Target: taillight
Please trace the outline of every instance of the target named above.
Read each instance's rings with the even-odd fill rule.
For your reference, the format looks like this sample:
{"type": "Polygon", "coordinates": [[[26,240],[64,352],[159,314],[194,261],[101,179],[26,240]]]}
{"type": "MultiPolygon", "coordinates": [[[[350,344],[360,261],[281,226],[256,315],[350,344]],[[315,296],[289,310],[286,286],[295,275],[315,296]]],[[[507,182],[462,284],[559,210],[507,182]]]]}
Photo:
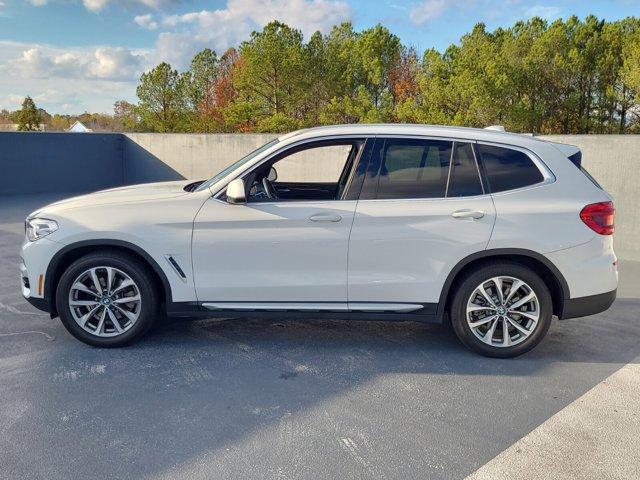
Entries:
{"type": "Polygon", "coordinates": [[[590,228],[597,233],[603,235],[612,235],[614,232],[614,225],[615,209],[612,202],[601,202],[599,203],[589,204],[582,209],[580,213],[581,220],[590,228]]]}

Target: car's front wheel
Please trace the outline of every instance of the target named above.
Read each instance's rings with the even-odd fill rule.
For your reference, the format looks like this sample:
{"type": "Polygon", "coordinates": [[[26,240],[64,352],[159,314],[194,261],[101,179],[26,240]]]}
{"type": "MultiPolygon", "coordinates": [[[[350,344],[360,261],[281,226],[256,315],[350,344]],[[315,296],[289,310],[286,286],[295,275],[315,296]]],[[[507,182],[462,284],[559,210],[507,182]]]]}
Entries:
{"type": "Polygon", "coordinates": [[[135,258],[116,251],[104,251],[84,256],[72,263],[65,271],[60,279],[56,294],[56,306],[61,319],[67,330],[78,339],[90,345],[102,347],[116,347],[125,345],[137,339],[151,327],[158,313],[158,298],[153,280],[145,265],[135,258]]]}
{"type": "Polygon", "coordinates": [[[482,266],[468,273],[457,286],[451,306],[451,321],[456,335],[466,346],[486,356],[507,358],[521,355],[536,346],[546,334],[550,325],[553,310],[551,296],[545,283],[536,272],[522,265],[506,261],[502,261],[482,266]]]}

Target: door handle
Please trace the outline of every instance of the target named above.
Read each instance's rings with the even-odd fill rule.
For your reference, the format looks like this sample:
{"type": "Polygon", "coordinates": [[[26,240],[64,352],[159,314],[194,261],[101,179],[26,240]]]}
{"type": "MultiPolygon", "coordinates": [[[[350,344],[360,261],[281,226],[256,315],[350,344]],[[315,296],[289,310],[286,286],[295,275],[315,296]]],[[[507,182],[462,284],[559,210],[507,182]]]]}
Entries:
{"type": "Polygon", "coordinates": [[[343,218],[339,215],[333,214],[316,214],[309,217],[309,221],[310,220],[314,222],[338,222],[343,218]]]}
{"type": "Polygon", "coordinates": [[[457,210],[452,213],[451,216],[456,219],[479,219],[484,216],[484,212],[480,211],[468,210],[457,210]]]}

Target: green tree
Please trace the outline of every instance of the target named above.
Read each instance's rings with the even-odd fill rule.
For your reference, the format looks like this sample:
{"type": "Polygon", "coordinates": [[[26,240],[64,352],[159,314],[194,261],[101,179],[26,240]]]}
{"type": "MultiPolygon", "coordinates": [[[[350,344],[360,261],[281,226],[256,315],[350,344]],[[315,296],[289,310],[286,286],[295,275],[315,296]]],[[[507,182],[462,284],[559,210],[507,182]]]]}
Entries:
{"type": "Polygon", "coordinates": [[[18,116],[18,131],[39,131],[41,122],[42,121],[40,112],[37,108],[33,100],[29,95],[24,100],[18,116]]]}
{"type": "Polygon", "coordinates": [[[194,110],[198,109],[200,104],[203,100],[214,84],[218,74],[218,58],[216,52],[208,48],[206,48],[194,56],[191,62],[189,71],[185,73],[185,80],[191,105],[194,110]]]}
{"type": "MultiPolygon", "coordinates": [[[[574,16],[552,22],[536,17],[490,31],[481,23],[443,51],[428,49],[420,57],[414,49],[402,44],[397,36],[381,25],[357,32],[351,23],[336,24],[326,36],[316,31],[305,44],[301,32],[280,22],[272,22],[256,32],[236,50],[231,49],[219,59],[212,50],[206,49],[195,56],[188,71],[180,74],[164,63],[144,75],[139,88],[140,104],[136,107],[140,128],[161,131],[285,131],[316,124],[399,121],[483,127],[497,122],[511,131],[539,133],[616,133],[640,131],[640,19],[630,17],[610,23],[591,15],[583,19],[574,16]]],[[[107,123],[105,119],[95,117],[92,121],[107,123]]]]}
{"type": "Polygon", "coordinates": [[[119,100],[114,103],[114,119],[115,129],[119,131],[129,132],[137,130],[140,120],[137,113],[136,106],[125,100],[119,100]]]}
{"type": "Polygon", "coordinates": [[[72,123],[71,118],[67,115],[54,114],[51,118],[49,124],[48,129],[52,131],[65,131],[70,127],[72,123]]]}
{"type": "Polygon", "coordinates": [[[619,109],[620,133],[624,133],[628,125],[632,131],[637,131],[640,124],[640,27],[636,21],[633,27],[625,30],[621,51],[622,63],[620,72],[621,78],[621,82],[618,88],[619,101],[619,109]]]}
{"type": "Polygon", "coordinates": [[[326,41],[326,58],[330,66],[325,74],[329,82],[328,91],[331,98],[320,116],[323,123],[347,122],[376,122],[389,121],[392,117],[394,99],[391,90],[391,80],[392,72],[401,58],[402,48],[399,38],[380,25],[357,34],[350,23],[344,23],[332,29],[326,41]]]}
{"type": "Polygon", "coordinates": [[[300,119],[302,113],[299,108],[305,96],[304,84],[305,70],[303,37],[301,32],[279,22],[270,22],[261,32],[253,32],[249,41],[245,42],[240,46],[241,66],[234,75],[234,85],[241,101],[248,102],[261,112],[261,116],[268,117],[278,114],[278,118],[283,118],[282,115],[295,119],[300,119]]]}
{"type": "Polygon", "coordinates": [[[150,71],[142,74],[136,92],[140,101],[137,108],[142,124],[149,130],[159,132],[174,132],[185,131],[188,126],[187,90],[184,78],[168,64],[163,62],[150,71]]]}

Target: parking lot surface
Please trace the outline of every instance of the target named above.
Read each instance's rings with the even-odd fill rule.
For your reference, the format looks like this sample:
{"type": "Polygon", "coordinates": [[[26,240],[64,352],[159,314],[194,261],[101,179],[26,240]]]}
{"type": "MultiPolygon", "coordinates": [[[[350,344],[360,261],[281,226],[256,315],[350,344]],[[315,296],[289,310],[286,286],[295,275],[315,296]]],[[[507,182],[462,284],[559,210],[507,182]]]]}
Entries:
{"type": "MultiPolygon", "coordinates": [[[[606,313],[586,318],[554,322],[546,339],[532,352],[512,360],[486,359],[464,349],[446,327],[422,324],[343,321],[273,321],[238,319],[163,322],[138,344],[123,349],[97,349],[82,344],[67,334],[60,322],[34,309],[20,297],[18,274],[19,247],[23,237],[23,217],[54,196],[14,197],[0,200],[0,478],[85,479],[128,478],[463,478],[475,472],[476,478],[496,478],[516,457],[535,479],[536,456],[552,450],[544,445],[574,443],[573,448],[597,452],[606,463],[581,471],[580,463],[548,466],[545,473],[584,478],[609,470],[605,454],[637,429],[638,373],[629,376],[623,368],[636,368],[640,354],[640,263],[621,262],[621,286],[616,304],[606,313]],[[628,420],[619,429],[608,423],[579,426],[582,411],[628,420]],[[636,395],[636,408],[621,397],[611,402],[600,386],[622,381],[627,395],[636,395]],[[578,434],[559,439],[560,425],[570,425],[578,434]],[[616,405],[633,406],[618,413],[616,405]]],[[[637,478],[637,460],[633,455],[617,455],[614,478],[637,478]]]]}

